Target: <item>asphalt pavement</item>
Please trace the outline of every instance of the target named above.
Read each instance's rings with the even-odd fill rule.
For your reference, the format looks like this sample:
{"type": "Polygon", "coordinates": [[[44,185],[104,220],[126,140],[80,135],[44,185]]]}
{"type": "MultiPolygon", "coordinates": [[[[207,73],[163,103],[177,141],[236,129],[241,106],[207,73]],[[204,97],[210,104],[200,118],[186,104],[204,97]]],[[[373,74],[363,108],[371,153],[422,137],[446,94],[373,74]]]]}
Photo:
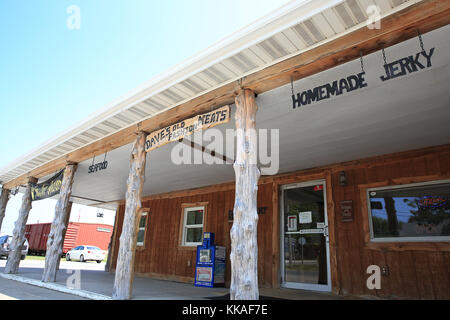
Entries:
{"type": "Polygon", "coordinates": [[[17,281],[0,278],[0,300],[88,300],[81,297],[70,294],[67,294],[52,290],[47,289],[18,282],[17,281]]]}

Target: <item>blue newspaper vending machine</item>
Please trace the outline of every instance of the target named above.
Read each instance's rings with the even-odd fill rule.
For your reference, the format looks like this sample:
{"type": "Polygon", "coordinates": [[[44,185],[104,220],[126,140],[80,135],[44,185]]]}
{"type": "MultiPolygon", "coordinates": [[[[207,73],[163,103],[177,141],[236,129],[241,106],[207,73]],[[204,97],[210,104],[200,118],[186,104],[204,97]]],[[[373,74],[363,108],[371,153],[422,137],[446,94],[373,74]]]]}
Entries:
{"type": "Polygon", "coordinates": [[[204,287],[225,286],[225,270],[226,248],[214,245],[214,240],[215,236],[214,233],[204,232],[203,241],[202,245],[197,246],[197,252],[195,276],[195,286],[204,287]]]}

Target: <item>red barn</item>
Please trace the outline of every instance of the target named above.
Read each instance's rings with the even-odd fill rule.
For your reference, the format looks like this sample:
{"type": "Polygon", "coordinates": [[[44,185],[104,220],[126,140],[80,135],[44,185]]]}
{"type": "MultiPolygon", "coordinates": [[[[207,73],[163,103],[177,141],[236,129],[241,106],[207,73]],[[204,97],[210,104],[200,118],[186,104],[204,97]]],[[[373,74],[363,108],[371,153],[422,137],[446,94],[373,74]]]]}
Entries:
{"type": "MultiPolygon", "coordinates": [[[[112,233],[112,225],[102,224],[70,222],[64,239],[63,252],[64,254],[73,248],[79,245],[91,245],[96,246],[103,250],[107,250],[112,233]]],[[[51,226],[51,223],[40,223],[38,224],[30,224],[26,225],[25,235],[29,243],[29,254],[39,254],[37,255],[45,254],[47,241],[51,226]]]]}

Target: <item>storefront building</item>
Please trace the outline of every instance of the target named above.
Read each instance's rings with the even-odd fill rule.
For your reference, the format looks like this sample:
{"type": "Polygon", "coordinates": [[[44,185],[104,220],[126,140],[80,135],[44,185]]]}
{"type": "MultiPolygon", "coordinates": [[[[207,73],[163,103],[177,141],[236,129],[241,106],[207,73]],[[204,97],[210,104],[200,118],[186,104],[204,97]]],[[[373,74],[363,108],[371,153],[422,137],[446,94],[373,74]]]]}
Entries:
{"type": "MultiPolygon", "coordinates": [[[[338,294],[387,298],[450,299],[450,114],[449,101],[450,59],[448,38],[450,17],[450,4],[444,1],[375,1],[382,11],[380,28],[370,28],[365,24],[364,1],[324,1],[284,8],[284,17],[267,21],[253,35],[253,46],[247,35],[230,40],[229,49],[241,41],[249,41],[238,54],[219,61],[203,61],[203,70],[196,78],[182,79],[178,84],[143,103],[144,92],[136,97],[137,105],[124,101],[137,116],[145,103],[149,110],[167,99],[178,99],[179,103],[104,137],[53,162],[53,167],[43,166],[6,182],[5,186],[11,188],[24,183],[24,176],[45,177],[70,161],[77,163],[71,201],[118,209],[110,250],[110,272],[123,275],[124,282],[133,282],[122,261],[128,261],[136,274],[161,279],[194,283],[197,250],[204,232],[214,232],[216,244],[226,247],[225,286],[232,287],[233,224],[240,219],[246,199],[255,200],[257,247],[250,255],[256,254],[258,287],[316,290],[338,294]],[[207,77],[217,80],[245,67],[237,81],[231,80],[183,101],[181,85],[195,92],[207,77]],[[199,141],[193,135],[165,136],[167,132],[195,127],[199,117],[204,125],[199,141]],[[247,137],[244,143],[228,133],[235,128],[256,128],[257,141],[247,137]],[[255,155],[261,175],[252,174],[252,162],[246,162],[245,155],[255,155]],[[257,61],[271,55],[273,64],[256,67],[257,61]],[[94,170],[94,156],[101,157],[108,163],[94,170]]],[[[93,122],[108,125],[111,121],[104,117],[93,122]]],[[[252,234],[251,221],[241,234],[252,234]]]]}
{"type": "MultiPolygon", "coordinates": [[[[400,213],[389,207],[387,198],[397,203],[418,197],[429,199],[424,201],[441,201],[436,195],[448,194],[449,187],[450,147],[446,145],[370,158],[286,174],[261,180],[258,187],[258,275],[259,285],[265,287],[283,287],[330,291],[341,294],[362,295],[373,295],[385,298],[403,298],[448,299],[449,256],[448,231],[443,230],[445,224],[407,223],[415,215],[404,216],[412,206],[419,213],[421,206],[407,203],[405,212],[400,213]],[[373,264],[387,269],[381,280],[381,290],[369,290],[366,284],[368,277],[367,268],[373,264]],[[311,211],[310,223],[300,224],[298,230],[315,229],[301,234],[289,231],[289,218],[300,210],[311,211]],[[300,238],[305,238],[303,258],[309,264],[300,269],[302,249],[300,238]],[[327,234],[316,233],[318,223],[325,224],[327,234]],[[389,228],[392,214],[397,215],[395,227],[389,228]],[[346,182],[342,187],[342,172],[345,172],[346,182]],[[381,201],[383,209],[378,209],[381,201]]],[[[186,230],[190,226],[185,219],[190,210],[203,210],[203,221],[195,226],[216,234],[216,242],[231,250],[230,231],[232,224],[229,213],[234,208],[234,183],[229,183],[203,188],[145,197],[142,206],[148,209],[148,215],[141,220],[143,233],[139,235],[135,264],[135,273],[151,277],[192,283],[194,279],[196,247],[187,245],[186,230]]],[[[118,248],[125,205],[119,205],[114,248],[118,248]]],[[[226,280],[228,286],[230,277],[230,261],[227,259],[226,280]]],[[[428,205],[424,203],[423,211],[425,216],[428,205]]],[[[114,262],[118,251],[113,251],[114,262]]]]}

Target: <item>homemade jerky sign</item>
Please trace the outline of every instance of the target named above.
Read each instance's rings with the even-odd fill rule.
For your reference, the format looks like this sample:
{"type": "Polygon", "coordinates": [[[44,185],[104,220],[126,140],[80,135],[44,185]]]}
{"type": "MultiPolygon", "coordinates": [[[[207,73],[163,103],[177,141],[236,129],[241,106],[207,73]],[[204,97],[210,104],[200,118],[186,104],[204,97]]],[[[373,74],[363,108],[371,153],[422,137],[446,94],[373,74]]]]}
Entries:
{"type": "Polygon", "coordinates": [[[192,134],[197,131],[207,129],[223,123],[227,123],[230,118],[230,108],[228,105],[213,111],[191,118],[182,121],[153,132],[147,136],[145,147],[147,152],[171,142],[179,140],[192,134]]]}
{"type": "Polygon", "coordinates": [[[59,194],[62,183],[63,177],[64,169],[49,179],[44,182],[37,184],[31,184],[31,195],[32,201],[45,199],[53,196],[59,194]]]}
{"type": "Polygon", "coordinates": [[[313,89],[306,90],[296,95],[292,95],[293,108],[299,107],[323,100],[329,98],[334,95],[338,96],[345,92],[349,92],[363,88],[368,86],[364,77],[366,72],[362,72],[357,74],[356,74],[337,80],[331,82],[320,86],[318,86],[313,89]]]}
{"type": "MultiPolygon", "coordinates": [[[[357,90],[368,86],[365,79],[365,72],[351,75],[325,84],[296,94],[292,94],[293,109],[326,99],[343,94],[343,93],[357,90]]],[[[428,52],[424,50],[418,53],[397,60],[390,63],[385,62],[383,69],[384,74],[379,77],[383,82],[400,77],[428,68],[432,67],[431,56],[432,58],[435,48],[431,48],[428,52]]]]}

